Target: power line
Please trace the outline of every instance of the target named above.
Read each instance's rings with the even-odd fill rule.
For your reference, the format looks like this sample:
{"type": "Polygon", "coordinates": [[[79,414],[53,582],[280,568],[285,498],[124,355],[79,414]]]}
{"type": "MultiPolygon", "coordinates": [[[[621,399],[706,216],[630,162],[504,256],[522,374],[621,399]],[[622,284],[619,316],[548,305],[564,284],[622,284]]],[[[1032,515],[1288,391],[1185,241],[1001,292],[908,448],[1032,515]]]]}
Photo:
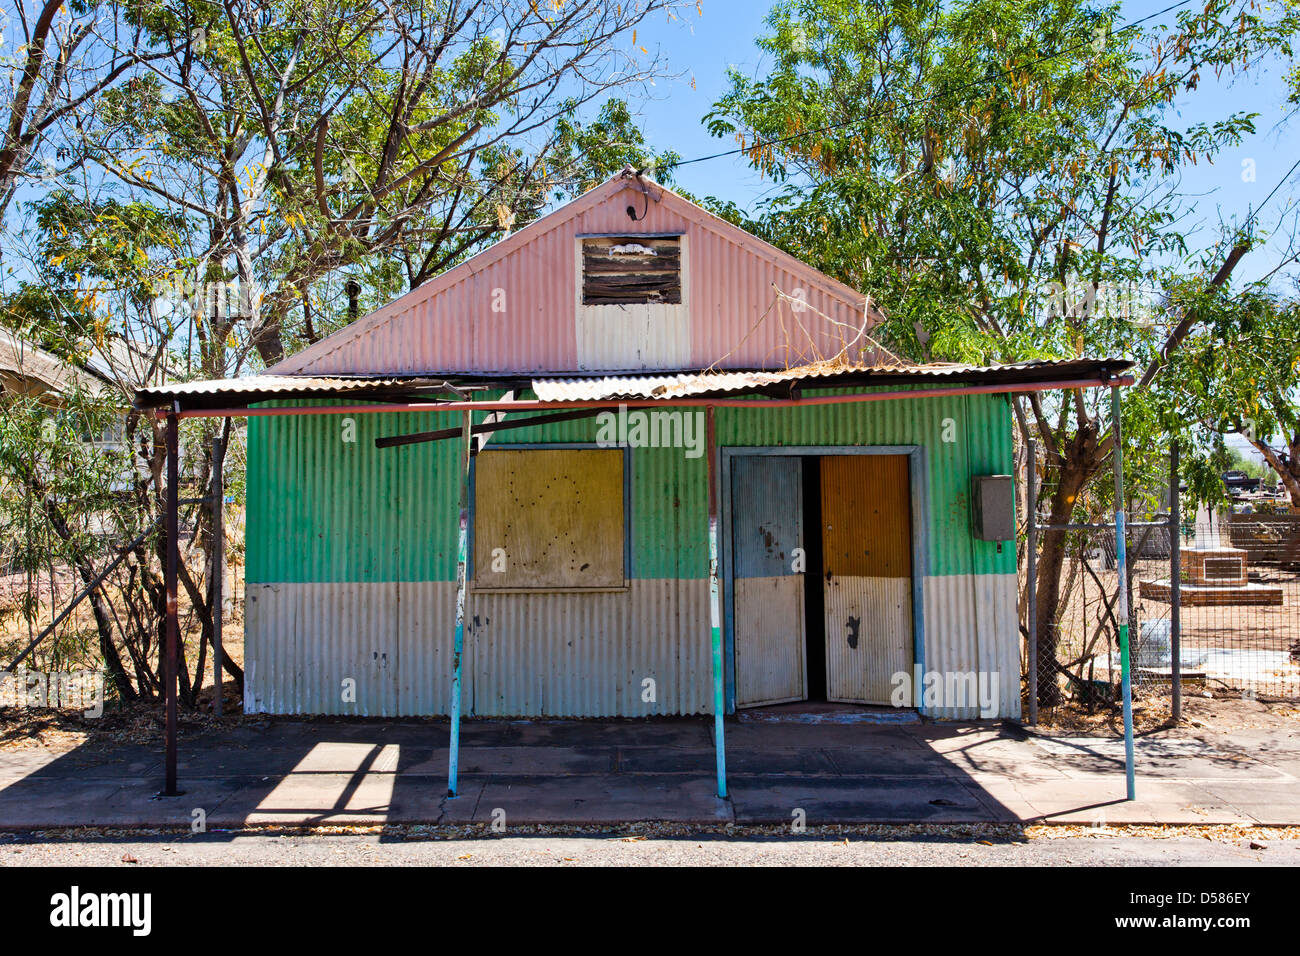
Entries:
{"type": "MultiPolygon", "coordinates": [[[[1243,226],[1243,230],[1248,229],[1252,222],[1283,185],[1300,167],[1300,159],[1298,159],[1275,185],[1263,202],[1249,214],[1243,226]]],[[[1264,276],[1256,281],[1257,286],[1265,286],[1282,269],[1293,262],[1300,261],[1300,252],[1285,258],[1264,276]]]]}
{"type": "Polygon", "coordinates": [[[1248,227],[1258,214],[1269,202],[1282,186],[1296,171],[1300,166],[1300,160],[1299,158],[1277,183],[1257,208],[1249,214],[1242,228],[1244,229],[1248,227]]]}

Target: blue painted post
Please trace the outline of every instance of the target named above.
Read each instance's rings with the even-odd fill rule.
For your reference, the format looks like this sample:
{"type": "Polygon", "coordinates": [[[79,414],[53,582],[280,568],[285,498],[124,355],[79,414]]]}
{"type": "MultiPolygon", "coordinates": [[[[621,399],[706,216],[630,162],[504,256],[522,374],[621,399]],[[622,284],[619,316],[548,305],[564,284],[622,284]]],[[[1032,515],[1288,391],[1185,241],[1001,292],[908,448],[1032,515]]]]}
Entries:
{"type": "Polygon", "coordinates": [[[457,554],[457,591],[452,684],[451,689],[448,796],[457,796],[461,703],[461,681],[466,605],[467,573],[468,488],[469,478],[471,431],[471,413],[467,411],[463,412],[461,453],[461,476],[457,554]]]}
{"type": "Polygon", "coordinates": [[[1027,603],[1027,648],[1028,668],[1029,722],[1031,726],[1038,726],[1039,673],[1037,607],[1036,601],[1038,536],[1037,529],[1038,497],[1036,467],[1036,438],[1027,438],[1027,583],[1026,593],[1027,603]]]}
{"type": "Polygon", "coordinates": [[[1119,387],[1111,385],[1112,434],[1114,443],[1113,454],[1113,468],[1115,491],[1115,529],[1118,590],[1117,605],[1118,609],[1126,764],[1126,794],[1129,801],[1135,800],[1134,734],[1133,730],[1129,635],[1129,612],[1126,563],[1125,518],[1125,504],[1122,465],[1121,403],[1119,387]]]}
{"type": "Polygon", "coordinates": [[[708,487],[708,521],[711,634],[715,750],[718,797],[725,799],[727,794],[724,725],[725,704],[718,562],[718,525],[715,422],[714,407],[709,405],[706,409],[706,463],[708,487]]]}

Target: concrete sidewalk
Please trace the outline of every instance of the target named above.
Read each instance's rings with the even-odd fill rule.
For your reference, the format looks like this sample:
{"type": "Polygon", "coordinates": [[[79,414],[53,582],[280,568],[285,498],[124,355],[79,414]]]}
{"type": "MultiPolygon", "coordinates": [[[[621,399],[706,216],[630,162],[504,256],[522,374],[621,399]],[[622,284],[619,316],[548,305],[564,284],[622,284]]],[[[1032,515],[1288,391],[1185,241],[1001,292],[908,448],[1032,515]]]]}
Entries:
{"type": "Polygon", "coordinates": [[[1138,740],[1138,801],[1124,801],[1123,741],[1032,737],[1016,727],[993,723],[839,724],[728,721],[727,741],[730,799],[716,798],[710,720],[698,718],[648,721],[468,721],[462,726],[461,793],[446,798],[447,723],[430,722],[268,721],[182,736],[179,769],[182,797],[154,799],[162,780],[161,752],[138,745],[91,743],[59,754],[33,748],[0,752],[0,827],[10,829],[80,826],[189,826],[197,809],[204,810],[208,829],[274,823],[299,825],[474,822],[598,824],[651,820],[691,823],[790,823],[801,809],[808,823],[1143,823],[1300,825],[1300,729],[1240,731],[1230,738],[1192,731],[1164,732],[1138,740]]]}

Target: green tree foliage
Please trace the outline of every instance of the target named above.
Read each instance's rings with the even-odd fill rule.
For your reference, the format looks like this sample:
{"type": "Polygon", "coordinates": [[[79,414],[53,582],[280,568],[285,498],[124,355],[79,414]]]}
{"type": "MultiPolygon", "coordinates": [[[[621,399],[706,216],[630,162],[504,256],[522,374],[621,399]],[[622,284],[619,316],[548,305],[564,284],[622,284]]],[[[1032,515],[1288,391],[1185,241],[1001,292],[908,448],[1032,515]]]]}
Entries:
{"type": "MultiPolygon", "coordinates": [[[[152,527],[164,504],[162,422],[128,407],[135,388],[162,380],[224,377],[274,361],[348,322],[344,281],[360,281],[362,308],[375,307],[454,265],[627,165],[662,168],[676,157],[648,149],[627,99],[662,71],[664,58],[635,44],[635,29],[648,15],[672,11],[674,0],[545,0],[356,3],[351,0],[234,0],[221,4],[183,0],[129,0],[112,4],[75,4],[62,19],[57,4],[15,5],[27,44],[11,62],[10,128],[0,158],[0,219],[20,182],[31,185],[8,215],[0,325],[84,372],[95,363],[95,389],[0,396],[0,531],[21,567],[72,568],[84,586],[116,553],[115,548],[152,527]],[[121,434],[111,450],[70,439],[65,429],[88,428],[105,415],[121,434]]],[[[165,610],[163,542],[156,533],[132,550],[110,581],[91,593],[95,634],[60,633],[40,652],[49,664],[85,636],[81,650],[97,651],[122,699],[152,698],[159,689],[159,637],[165,610]]],[[[214,624],[205,557],[211,545],[212,504],[183,504],[180,588],[198,639],[182,642],[181,702],[196,705],[214,624]]],[[[181,425],[183,498],[202,498],[214,470],[213,441],[219,431],[237,462],[225,471],[228,487],[239,493],[239,434],[229,425],[201,419],[181,425]]],[[[227,660],[226,672],[240,685],[242,672],[227,660]]]]}
{"type": "MultiPolygon", "coordinates": [[[[10,568],[25,575],[30,586],[16,610],[27,622],[29,636],[46,622],[41,616],[37,582],[45,571],[52,587],[56,568],[70,568],[79,588],[91,584],[111,540],[124,530],[103,505],[130,487],[124,477],[131,473],[131,453],[119,445],[98,443],[102,437],[116,435],[121,415],[110,393],[89,374],[68,385],[54,405],[48,395],[0,393],[0,543],[0,555],[10,568]]],[[[88,602],[94,622],[93,631],[72,629],[47,642],[35,659],[45,670],[104,669],[119,699],[134,699],[137,689],[124,664],[113,611],[102,591],[95,591],[88,602]]],[[[6,660],[20,649],[17,645],[3,648],[6,660]]]]}
{"type": "Polygon", "coordinates": [[[1197,473],[1206,496],[1219,493],[1221,486],[1212,467],[1220,462],[1223,434],[1241,434],[1252,444],[1279,479],[1295,507],[1300,510],[1300,303],[1252,287],[1232,295],[1221,294],[1206,296],[1196,309],[1207,321],[1186,340],[1167,373],[1161,398],[1169,407],[1169,417],[1179,414],[1192,420],[1191,437],[1212,453],[1209,466],[1197,473]]]}

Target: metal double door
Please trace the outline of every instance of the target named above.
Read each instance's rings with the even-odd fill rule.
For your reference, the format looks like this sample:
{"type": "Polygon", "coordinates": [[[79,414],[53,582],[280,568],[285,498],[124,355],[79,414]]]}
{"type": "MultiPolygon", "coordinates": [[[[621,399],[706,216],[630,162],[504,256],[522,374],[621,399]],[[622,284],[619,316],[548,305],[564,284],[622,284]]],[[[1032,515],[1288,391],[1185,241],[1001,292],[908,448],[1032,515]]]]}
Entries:
{"type": "Polygon", "coordinates": [[[818,575],[824,611],[813,639],[825,641],[825,684],[827,700],[868,704],[888,704],[899,673],[910,674],[913,658],[911,509],[908,458],[904,455],[847,454],[819,456],[817,473],[820,485],[820,519],[818,528],[806,528],[802,458],[795,456],[736,456],[731,469],[731,544],[736,703],[739,708],[803,700],[808,697],[808,623],[805,609],[806,575],[818,575]],[[821,568],[808,567],[806,542],[809,533],[820,537],[821,568]]]}

